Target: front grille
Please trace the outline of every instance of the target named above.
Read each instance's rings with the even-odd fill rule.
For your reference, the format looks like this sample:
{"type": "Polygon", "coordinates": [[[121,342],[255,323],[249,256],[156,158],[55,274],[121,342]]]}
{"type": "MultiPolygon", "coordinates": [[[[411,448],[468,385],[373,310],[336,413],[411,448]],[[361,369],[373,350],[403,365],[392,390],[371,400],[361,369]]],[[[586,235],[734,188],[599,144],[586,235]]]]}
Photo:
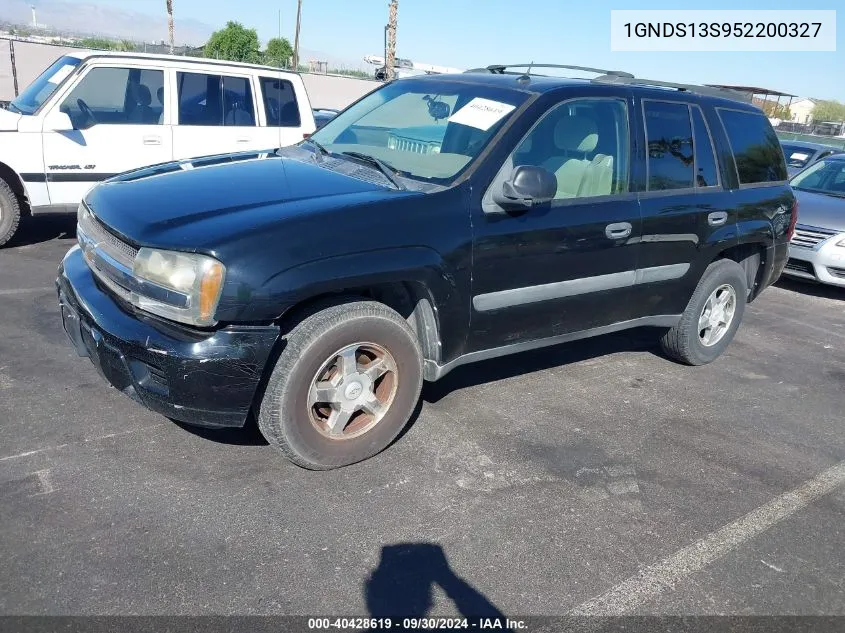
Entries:
{"type": "Polygon", "coordinates": [[[801,260],[793,258],[789,258],[784,269],[816,276],[815,275],[814,269],[811,263],[801,260]]]}
{"type": "Polygon", "coordinates": [[[800,247],[813,249],[825,240],[838,232],[822,228],[799,224],[796,227],[794,235],[791,241],[791,245],[800,247]]]}
{"type": "Polygon", "coordinates": [[[131,269],[133,265],[138,249],[120,239],[112,233],[96,218],[86,208],[79,218],[79,228],[99,247],[106,251],[110,256],[131,269]]]}

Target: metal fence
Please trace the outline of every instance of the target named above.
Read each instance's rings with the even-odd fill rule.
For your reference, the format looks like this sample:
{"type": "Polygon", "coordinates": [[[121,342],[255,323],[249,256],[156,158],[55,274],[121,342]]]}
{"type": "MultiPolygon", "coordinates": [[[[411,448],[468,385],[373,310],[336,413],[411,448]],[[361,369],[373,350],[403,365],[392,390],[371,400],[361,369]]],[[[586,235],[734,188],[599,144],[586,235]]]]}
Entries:
{"type": "Polygon", "coordinates": [[[817,143],[839,148],[845,149],[845,138],[819,135],[806,134],[776,130],[778,137],[782,140],[802,141],[806,142],[817,143]]]}
{"type": "MultiPolygon", "coordinates": [[[[27,86],[45,69],[61,56],[80,47],[33,42],[4,38],[0,38],[0,102],[8,102],[27,86]]],[[[329,74],[317,74],[301,73],[312,103],[316,107],[341,109],[382,84],[374,80],[329,74]]],[[[183,55],[191,53],[178,50],[179,54],[183,55]]],[[[139,52],[143,52],[143,45],[140,45],[139,52]]]]}

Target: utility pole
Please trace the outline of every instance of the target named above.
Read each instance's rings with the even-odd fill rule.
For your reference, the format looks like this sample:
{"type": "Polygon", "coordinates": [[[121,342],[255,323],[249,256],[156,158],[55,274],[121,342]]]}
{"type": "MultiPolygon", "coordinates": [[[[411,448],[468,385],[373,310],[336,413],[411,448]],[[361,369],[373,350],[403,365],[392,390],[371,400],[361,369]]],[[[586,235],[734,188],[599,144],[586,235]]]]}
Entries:
{"type": "Polygon", "coordinates": [[[173,7],[173,0],[166,0],[166,4],[168,16],[169,45],[171,56],[174,52],[174,30],[173,7]]]}
{"type": "Polygon", "coordinates": [[[387,34],[385,52],[385,80],[388,81],[395,79],[396,38],[398,15],[398,0],[391,0],[389,6],[389,14],[388,23],[386,29],[387,34]]]}
{"type": "Polygon", "coordinates": [[[302,0],[298,0],[296,24],[293,60],[293,69],[295,73],[298,69],[299,65],[299,48],[300,30],[301,18],[302,0]]]}

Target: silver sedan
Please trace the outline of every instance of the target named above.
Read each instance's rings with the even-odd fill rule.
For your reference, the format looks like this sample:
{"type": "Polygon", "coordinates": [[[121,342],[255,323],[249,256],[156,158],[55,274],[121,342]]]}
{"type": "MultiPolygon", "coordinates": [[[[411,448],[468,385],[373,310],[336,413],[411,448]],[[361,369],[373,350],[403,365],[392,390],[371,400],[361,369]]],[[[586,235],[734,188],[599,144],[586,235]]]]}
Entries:
{"type": "Polygon", "coordinates": [[[817,162],[794,177],[790,182],[798,199],[799,209],[796,229],[790,244],[789,259],[783,274],[833,285],[845,287],[845,155],[834,155],[817,162]]]}

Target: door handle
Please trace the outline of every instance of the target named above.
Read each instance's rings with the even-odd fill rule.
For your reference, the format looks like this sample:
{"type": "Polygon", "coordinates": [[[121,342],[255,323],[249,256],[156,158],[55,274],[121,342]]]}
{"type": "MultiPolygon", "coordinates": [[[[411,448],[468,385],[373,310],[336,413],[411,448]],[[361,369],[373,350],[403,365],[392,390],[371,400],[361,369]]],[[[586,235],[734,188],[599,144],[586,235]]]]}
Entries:
{"type": "Polygon", "coordinates": [[[252,139],[250,138],[240,138],[236,139],[237,144],[238,143],[246,143],[251,142],[252,139]]]}
{"type": "Polygon", "coordinates": [[[143,145],[161,145],[162,141],[162,137],[155,135],[147,135],[143,137],[143,145]]]}
{"type": "Polygon", "coordinates": [[[618,223],[613,223],[606,226],[605,233],[607,238],[613,240],[623,239],[629,237],[632,232],[632,224],[627,222],[620,222],[618,223]]]}
{"type": "Polygon", "coordinates": [[[712,212],[708,214],[708,224],[711,226],[720,226],[725,224],[728,218],[728,212],[720,211],[718,212],[712,212]]]}

